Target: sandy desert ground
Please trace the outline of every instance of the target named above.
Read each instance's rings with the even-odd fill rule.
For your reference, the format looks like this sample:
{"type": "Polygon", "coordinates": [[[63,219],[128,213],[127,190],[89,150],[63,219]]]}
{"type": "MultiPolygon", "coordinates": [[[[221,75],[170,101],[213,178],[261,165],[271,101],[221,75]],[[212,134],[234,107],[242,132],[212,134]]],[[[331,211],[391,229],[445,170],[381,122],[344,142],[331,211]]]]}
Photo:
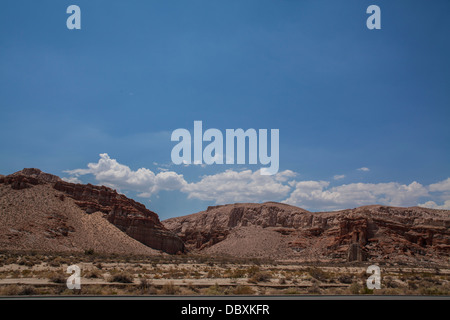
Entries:
{"type": "Polygon", "coordinates": [[[389,295],[450,295],[450,269],[445,267],[414,267],[398,265],[380,265],[381,273],[381,289],[367,289],[366,282],[370,274],[366,273],[368,264],[359,263],[335,265],[311,264],[296,264],[288,261],[280,262],[254,259],[218,258],[203,256],[176,256],[162,255],[158,256],[106,255],[88,251],[82,254],[54,254],[34,252],[23,253],[5,251],[0,254],[0,296],[46,295],[184,295],[188,296],[205,295],[349,295],[366,294],[389,295]],[[75,264],[81,268],[81,289],[68,290],[66,282],[70,275],[66,272],[68,266],[75,264]]]}

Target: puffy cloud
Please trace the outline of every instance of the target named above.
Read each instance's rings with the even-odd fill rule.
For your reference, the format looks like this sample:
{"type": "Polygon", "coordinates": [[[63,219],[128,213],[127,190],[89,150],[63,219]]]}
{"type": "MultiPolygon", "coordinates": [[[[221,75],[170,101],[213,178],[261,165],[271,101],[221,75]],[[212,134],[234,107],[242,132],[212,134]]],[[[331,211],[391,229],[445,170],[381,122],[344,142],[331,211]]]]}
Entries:
{"type": "Polygon", "coordinates": [[[176,173],[172,171],[165,171],[158,173],[155,178],[155,183],[158,188],[164,190],[179,190],[181,189],[187,184],[182,175],[176,173]]]}
{"type": "Polygon", "coordinates": [[[428,208],[439,209],[450,210],[450,178],[446,178],[448,179],[435,183],[428,185],[428,189],[436,199],[431,200],[419,205],[419,206],[428,208]],[[437,202],[442,202],[442,205],[437,204],[437,202]]]}
{"type": "Polygon", "coordinates": [[[438,205],[436,202],[432,201],[428,201],[422,204],[420,204],[417,206],[428,208],[446,210],[450,210],[450,200],[446,200],[443,205],[438,205]]]}
{"type": "Polygon", "coordinates": [[[63,177],[62,180],[68,182],[78,184],[83,183],[76,177],[67,177],[69,178],[63,177]]]}
{"type": "Polygon", "coordinates": [[[416,181],[408,185],[400,184],[395,182],[374,184],[366,183],[354,183],[328,188],[329,183],[324,181],[301,181],[296,184],[294,190],[289,197],[283,202],[309,209],[332,210],[374,204],[383,204],[395,206],[408,206],[415,205],[420,197],[428,195],[427,189],[416,181]]]}
{"type": "Polygon", "coordinates": [[[149,196],[161,190],[173,190],[180,189],[186,182],[183,176],[172,171],[165,171],[157,174],[146,168],[141,168],[135,171],[131,170],[128,166],[118,163],[116,159],[111,159],[107,153],[102,153],[97,163],[88,163],[88,169],[78,169],[65,171],[73,176],[69,179],[76,179],[81,175],[92,174],[99,183],[121,190],[122,189],[140,192],[140,196],[149,196]]]}
{"type": "MultiPolygon", "coordinates": [[[[201,177],[197,182],[187,182],[183,175],[167,169],[156,173],[146,168],[141,168],[134,170],[112,158],[104,152],[96,163],[89,163],[86,168],[66,171],[71,176],[63,180],[77,183],[81,183],[79,176],[93,175],[99,183],[120,190],[137,192],[139,197],[150,198],[162,190],[173,191],[179,191],[187,194],[188,198],[214,202],[220,204],[239,202],[252,202],[279,201],[313,210],[335,210],[373,204],[380,204],[396,206],[413,206],[418,204],[419,200],[425,202],[419,206],[442,209],[450,209],[450,178],[442,181],[425,186],[417,182],[402,184],[397,182],[377,183],[354,183],[331,186],[329,181],[297,181],[293,179],[297,174],[289,169],[270,176],[260,174],[260,171],[244,170],[240,171],[230,170],[201,177]]],[[[333,179],[338,180],[344,176],[336,175],[333,179]]]]}
{"type": "Polygon", "coordinates": [[[429,190],[432,192],[445,192],[450,193],[450,178],[448,178],[445,180],[437,183],[431,184],[429,186],[429,190]]]}
{"type": "Polygon", "coordinates": [[[232,170],[227,170],[224,172],[212,175],[204,176],[199,182],[186,184],[183,188],[182,191],[187,193],[189,198],[196,198],[202,200],[214,201],[219,204],[239,202],[254,202],[273,201],[280,200],[287,196],[291,190],[290,186],[282,183],[295,174],[291,170],[283,171],[271,176],[261,175],[259,171],[252,172],[251,170],[245,170],[240,172],[232,170]]]}
{"type": "Polygon", "coordinates": [[[279,172],[274,176],[275,180],[281,182],[285,182],[289,180],[291,178],[295,177],[297,174],[294,172],[290,170],[284,170],[286,171],[279,172]]]}
{"type": "Polygon", "coordinates": [[[335,180],[339,180],[345,178],[345,175],[336,175],[332,178],[335,180]]]}
{"type": "Polygon", "coordinates": [[[357,169],[359,171],[367,172],[371,170],[370,169],[366,167],[362,167],[357,169]]]}
{"type": "Polygon", "coordinates": [[[86,169],[78,169],[65,171],[72,176],[67,180],[78,180],[79,176],[90,174],[101,184],[121,190],[126,190],[139,192],[138,197],[150,197],[162,190],[178,190],[187,194],[189,198],[214,201],[218,203],[243,202],[258,202],[272,200],[281,200],[289,194],[291,187],[283,183],[296,175],[292,170],[283,171],[271,176],[261,175],[259,171],[252,172],[251,170],[239,171],[230,170],[212,175],[202,177],[198,182],[187,183],[183,176],[173,171],[164,170],[157,174],[146,168],[141,168],[135,171],[113,159],[107,153],[102,153],[97,163],[89,163],[86,169]]]}

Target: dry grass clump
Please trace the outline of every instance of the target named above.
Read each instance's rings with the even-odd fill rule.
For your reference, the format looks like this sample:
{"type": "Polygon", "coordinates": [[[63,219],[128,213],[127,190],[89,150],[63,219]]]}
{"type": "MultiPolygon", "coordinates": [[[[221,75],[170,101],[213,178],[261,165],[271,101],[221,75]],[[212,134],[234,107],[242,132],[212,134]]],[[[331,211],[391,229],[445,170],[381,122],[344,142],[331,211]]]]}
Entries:
{"type": "Polygon", "coordinates": [[[90,279],[99,279],[103,278],[102,274],[96,269],[91,269],[84,273],[83,277],[90,279]]]}
{"type": "Polygon", "coordinates": [[[208,288],[207,289],[205,293],[207,295],[224,295],[226,294],[224,289],[222,288],[216,283],[216,284],[208,288]]]}
{"type": "Polygon", "coordinates": [[[136,288],[140,295],[155,295],[157,294],[157,290],[156,289],[148,279],[141,279],[139,283],[136,288]]]}
{"type": "Polygon", "coordinates": [[[108,280],[109,282],[128,283],[133,283],[134,279],[134,278],[131,274],[124,272],[123,273],[119,273],[111,275],[108,280]]]}
{"type": "Polygon", "coordinates": [[[9,296],[15,296],[30,295],[34,295],[38,294],[37,290],[32,286],[26,285],[27,286],[19,285],[9,285],[0,288],[0,295],[9,296]]]}
{"type": "Polygon", "coordinates": [[[49,281],[55,283],[59,284],[63,284],[66,283],[68,276],[64,275],[60,273],[55,272],[55,273],[50,274],[48,277],[49,281]]]}
{"type": "Polygon", "coordinates": [[[180,293],[180,288],[174,285],[173,282],[170,281],[162,286],[161,293],[164,295],[176,295],[180,293]]]}
{"type": "Polygon", "coordinates": [[[308,294],[318,295],[321,294],[322,290],[320,288],[318,283],[316,282],[314,282],[312,286],[307,289],[308,294]]]}
{"type": "Polygon", "coordinates": [[[355,278],[351,275],[347,274],[343,274],[339,276],[338,276],[337,280],[341,283],[346,284],[352,284],[353,282],[353,278],[355,278]]]}
{"type": "Polygon", "coordinates": [[[326,272],[319,268],[315,267],[311,267],[307,269],[307,271],[311,277],[317,280],[322,282],[327,280],[331,278],[330,274],[326,272]]]}
{"type": "Polygon", "coordinates": [[[270,273],[268,272],[263,272],[259,271],[261,272],[257,272],[251,276],[248,280],[249,283],[253,283],[268,282],[270,281],[272,277],[270,273]]]}
{"type": "Polygon", "coordinates": [[[236,295],[251,295],[255,293],[255,292],[251,287],[243,285],[238,285],[237,288],[236,286],[232,292],[232,293],[236,295]]]}

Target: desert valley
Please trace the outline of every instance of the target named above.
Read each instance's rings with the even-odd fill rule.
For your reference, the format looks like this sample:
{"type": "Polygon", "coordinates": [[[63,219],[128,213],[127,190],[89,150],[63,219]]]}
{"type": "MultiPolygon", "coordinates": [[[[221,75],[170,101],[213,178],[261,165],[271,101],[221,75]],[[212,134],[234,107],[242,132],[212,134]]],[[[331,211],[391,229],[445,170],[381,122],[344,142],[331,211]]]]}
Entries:
{"type": "Polygon", "coordinates": [[[67,294],[106,295],[240,295],[327,294],[379,294],[448,295],[450,290],[450,211],[416,207],[404,208],[375,205],[330,212],[311,212],[297,207],[275,202],[256,203],[240,203],[209,207],[205,211],[161,221],[156,212],[108,187],[70,183],[38,169],[26,169],[0,178],[0,295],[63,295],[67,294]],[[369,265],[378,265],[381,270],[381,289],[369,289],[365,286],[368,276],[366,270],[369,265]],[[78,265],[81,270],[81,289],[69,290],[66,285],[69,265],[78,265]]]}

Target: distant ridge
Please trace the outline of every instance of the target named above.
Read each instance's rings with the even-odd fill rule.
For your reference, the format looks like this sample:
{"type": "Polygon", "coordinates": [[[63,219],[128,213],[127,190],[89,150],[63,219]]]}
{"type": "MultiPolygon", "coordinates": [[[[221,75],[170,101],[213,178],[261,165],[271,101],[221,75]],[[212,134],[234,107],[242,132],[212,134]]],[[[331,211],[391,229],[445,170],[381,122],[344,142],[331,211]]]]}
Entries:
{"type": "Polygon", "coordinates": [[[360,261],[418,263],[432,263],[449,264],[450,250],[450,211],[429,209],[417,207],[405,208],[374,205],[332,212],[312,212],[290,205],[273,202],[267,202],[262,204],[240,203],[210,207],[205,211],[163,221],[164,225],[178,235],[183,240],[190,251],[199,253],[245,257],[270,258],[280,260],[339,262],[360,261]]]}

